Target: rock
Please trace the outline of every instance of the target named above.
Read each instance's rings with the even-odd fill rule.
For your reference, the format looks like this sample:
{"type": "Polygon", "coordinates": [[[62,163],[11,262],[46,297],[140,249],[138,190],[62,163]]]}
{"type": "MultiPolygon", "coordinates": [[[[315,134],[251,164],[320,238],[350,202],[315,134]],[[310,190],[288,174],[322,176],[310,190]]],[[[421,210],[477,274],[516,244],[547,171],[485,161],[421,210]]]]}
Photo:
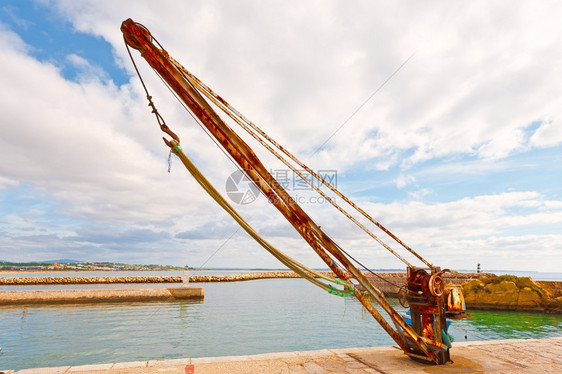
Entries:
{"type": "Polygon", "coordinates": [[[490,296],[486,299],[493,303],[497,303],[511,307],[517,307],[518,303],[519,295],[519,289],[515,283],[511,281],[503,281],[498,284],[490,284],[486,285],[485,289],[490,291],[485,293],[490,296]]]}
{"type": "Polygon", "coordinates": [[[525,287],[520,290],[519,295],[518,304],[518,309],[528,309],[526,308],[536,309],[537,307],[541,307],[543,301],[539,294],[535,291],[529,287],[525,287]]]}
{"type": "Polygon", "coordinates": [[[504,281],[496,284],[492,283],[485,284],[484,282],[489,280],[482,278],[476,281],[469,282],[470,287],[463,287],[463,291],[466,303],[468,308],[478,306],[496,309],[516,309],[519,296],[519,289],[515,283],[510,281],[504,281]]]}
{"type": "Polygon", "coordinates": [[[548,305],[548,310],[549,312],[558,313],[562,314],[562,296],[560,296],[553,299],[551,299],[548,305]]]}
{"type": "Polygon", "coordinates": [[[470,309],[485,309],[514,310],[562,313],[562,297],[554,297],[551,286],[543,288],[540,283],[534,282],[530,277],[523,277],[519,278],[511,275],[506,275],[493,278],[483,277],[463,284],[463,291],[467,307],[470,309]]]}

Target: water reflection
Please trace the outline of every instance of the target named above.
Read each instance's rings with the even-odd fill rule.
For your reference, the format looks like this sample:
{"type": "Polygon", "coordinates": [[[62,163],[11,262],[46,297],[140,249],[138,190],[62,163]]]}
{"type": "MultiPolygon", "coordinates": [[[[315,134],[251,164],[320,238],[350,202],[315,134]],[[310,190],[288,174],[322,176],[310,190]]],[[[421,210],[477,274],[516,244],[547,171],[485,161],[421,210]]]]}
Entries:
{"type": "MultiPolygon", "coordinates": [[[[11,306],[0,306],[0,325],[3,329],[0,339],[0,367],[18,370],[31,367],[60,366],[188,357],[242,355],[273,352],[384,345],[393,345],[393,341],[369,315],[362,316],[362,305],[353,298],[342,299],[322,292],[302,279],[272,279],[247,282],[217,283],[205,284],[205,301],[145,302],[11,306]]],[[[452,322],[451,331],[456,341],[473,340],[560,336],[562,316],[523,313],[483,312],[475,311],[472,318],[452,322]]],[[[399,309],[395,299],[389,299],[390,303],[399,309]]]]}
{"type": "Polygon", "coordinates": [[[535,313],[511,312],[489,311],[470,311],[472,317],[465,320],[478,335],[491,339],[534,338],[538,338],[547,334],[553,336],[562,334],[562,317],[558,315],[535,313]]]}

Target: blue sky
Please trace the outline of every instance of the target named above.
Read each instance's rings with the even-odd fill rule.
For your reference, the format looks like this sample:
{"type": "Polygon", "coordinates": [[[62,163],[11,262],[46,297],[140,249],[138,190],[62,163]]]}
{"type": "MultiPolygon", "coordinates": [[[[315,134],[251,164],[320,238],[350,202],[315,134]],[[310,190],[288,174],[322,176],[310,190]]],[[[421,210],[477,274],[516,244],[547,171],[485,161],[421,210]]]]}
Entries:
{"type": "MultiPolygon", "coordinates": [[[[562,87],[561,6],[556,2],[526,3],[449,2],[445,4],[355,2],[345,5],[336,1],[305,1],[289,5],[281,1],[213,1],[163,2],[156,7],[151,1],[4,1],[0,6],[0,45],[5,53],[0,68],[2,120],[0,146],[0,260],[21,261],[67,258],[86,261],[109,261],[199,266],[221,248],[205,265],[213,267],[279,267],[275,260],[243,233],[174,161],[168,174],[168,155],[126,52],[119,27],[129,17],[147,26],[171,55],[314,170],[336,170],[339,189],[431,262],[455,269],[473,269],[481,262],[483,269],[559,271],[562,261],[562,87]],[[366,103],[348,122],[344,122],[370,96],[366,103]]],[[[135,58],[160,111],[181,138],[185,151],[224,194],[227,177],[236,170],[168,93],[167,89],[135,51],[135,58]]],[[[402,268],[402,264],[328,205],[316,202],[307,192],[289,188],[291,195],[304,199],[305,208],[346,250],[373,268],[402,268]]],[[[323,267],[322,263],[263,197],[240,207],[240,212],[270,241],[306,265],[323,267]]],[[[278,170],[285,168],[249,140],[269,169],[278,170]]]]}
{"type": "Polygon", "coordinates": [[[3,2],[1,17],[2,23],[15,33],[32,49],[28,53],[41,62],[51,63],[59,67],[64,78],[70,80],[76,80],[81,71],[78,67],[71,64],[67,60],[69,55],[77,55],[103,68],[103,70],[115,84],[120,85],[128,82],[128,75],[126,71],[116,65],[112,45],[102,38],[76,31],[68,18],[53,10],[53,4],[48,2],[7,0],[3,2]]]}

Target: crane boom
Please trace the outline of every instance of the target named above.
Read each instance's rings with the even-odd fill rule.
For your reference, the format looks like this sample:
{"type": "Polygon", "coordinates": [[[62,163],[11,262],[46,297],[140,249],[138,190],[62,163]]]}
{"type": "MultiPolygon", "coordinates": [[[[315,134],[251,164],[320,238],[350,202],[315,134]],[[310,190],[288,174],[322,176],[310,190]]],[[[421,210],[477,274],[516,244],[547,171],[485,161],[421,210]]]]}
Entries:
{"type": "MultiPolygon", "coordinates": [[[[407,323],[403,317],[389,304],[384,295],[353,262],[347,254],[302,208],[276,180],[249,146],[219,115],[206,100],[198,89],[198,83],[155,41],[148,29],[128,18],[121,25],[126,45],[138,50],[141,55],[174,92],[228,154],[309,245],[337,277],[345,281],[356,280],[364,291],[351,292],[400,347],[410,356],[440,364],[449,361],[449,347],[444,343],[441,331],[445,325],[445,305],[440,268],[431,266],[429,275],[424,269],[408,266],[407,298],[411,305],[411,323],[407,323]],[[375,307],[373,302],[381,307],[388,317],[386,320],[375,307]]],[[[171,142],[165,141],[181,159],[183,154],[177,149],[178,138],[171,142]]]]}

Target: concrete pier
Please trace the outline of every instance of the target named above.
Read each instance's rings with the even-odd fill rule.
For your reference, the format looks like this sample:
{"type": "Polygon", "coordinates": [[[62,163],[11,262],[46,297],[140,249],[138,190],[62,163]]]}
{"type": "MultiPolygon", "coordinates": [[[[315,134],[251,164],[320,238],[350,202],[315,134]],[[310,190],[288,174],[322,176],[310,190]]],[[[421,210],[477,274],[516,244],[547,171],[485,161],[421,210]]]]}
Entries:
{"type": "MultiPolygon", "coordinates": [[[[212,358],[192,358],[130,362],[66,367],[27,369],[18,371],[17,374],[151,374],[156,373],[199,374],[253,374],[257,373],[272,374],[280,373],[293,374],[326,374],[331,373],[368,374],[451,373],[485,373],[489,374],[510,373],[529,374],[562,373],[562,337],[544,339],[510,340],[454,343],[451,352],[452,363],[438,366],[419,363],[411,360],[400,350],[394,347],[355,348],[263,354],[248,356],[216,357],[212,358]]],[[[3,371],[7,374],[12,372],[3,371]]]]}
{"type": "Polygon", "coordinates": [[[40,304],[71,303],[110,302],[122,302],[139,301],[162,300],[191,299],[203,299],[204,295],[204,287],[171,287],[169,288],[138,288],[116,289],[61,289],[39,290],[0,290],[0,305],[40,304]]]}

